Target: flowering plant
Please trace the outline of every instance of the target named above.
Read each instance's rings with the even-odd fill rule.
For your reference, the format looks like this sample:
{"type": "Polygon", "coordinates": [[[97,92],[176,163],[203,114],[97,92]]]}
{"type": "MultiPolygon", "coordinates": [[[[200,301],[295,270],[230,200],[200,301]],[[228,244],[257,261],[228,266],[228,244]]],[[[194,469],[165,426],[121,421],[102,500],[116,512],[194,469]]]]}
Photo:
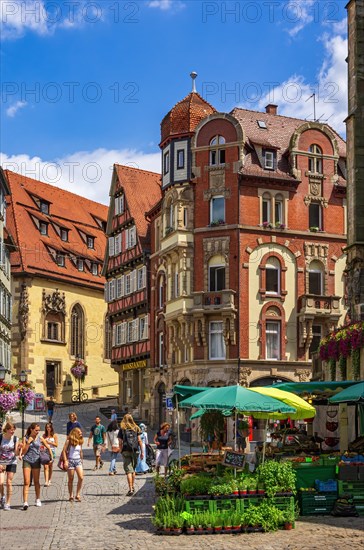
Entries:
{"type": "Polygon", "coordinates": [[[269,221],[265,221],[262,223],[262,227],[265,228],[272,228],[272,223],[268,222],[269,221]]]}
{"type": "Polygon", "coordinates": [[[73,364],[70,370],[71,370],[71,374],[73,375],[76,380],[80,380],[83,382],[87,373],[87,367],[83,360],[81,359],[77,359],[73,364]]]}
{"type": "Polygon", "coordinates": [[[25,409],[32,401],[35,395],[32,390],[32,386],[31,382],[20,382],[16,384],[8,383],[4,382],[0,382],[0,412],[6,413],[15,408],[19,408],[19,410],[25,409]]]}
{"type": "Polygon", "coordinates": [[[341,358],[348,358],[351,354],[353,358],[357,356],[360,349],[364,347],[364,322],[359,322],[341,328],[331,333],[320,341],[319,351],[320,359],[328,361],[337,361],[341,358]]]}

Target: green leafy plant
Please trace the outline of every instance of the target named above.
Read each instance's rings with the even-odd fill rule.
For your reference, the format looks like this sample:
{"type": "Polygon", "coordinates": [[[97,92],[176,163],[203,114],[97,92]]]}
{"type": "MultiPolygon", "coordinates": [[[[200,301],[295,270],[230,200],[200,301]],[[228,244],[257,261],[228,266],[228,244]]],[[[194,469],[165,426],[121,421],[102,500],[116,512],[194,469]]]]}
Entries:
{"type": "Polygon", "coordinates": [[[271,460],[267,460],[266,462],[258,467],[258,472],[259,480],[264,483],[266,492],[268,497],[272,497],[279,492],[290,492],[294,494],[296,491],[295,487],[296,483],[296,475],[293,469],[291,462],[278,462],[271,460]]]}
{"type": "Polygon", "coordinates": [[[225,419],[221,411],[209,411],[204,413],[200,420],[200,432],[202,440],[206,441],[219,435],[224,429],[225,423],[225,419]]]}
{"type": "Polygon", "coordinates": [[[212,481],[211,477],[205,476],[199,476],[195,475],[184,479],[181,481],[180,486],[181,493],[187,495],[207,495],[212,481]]]}
{"type": "Polygon", "coordinates": [[[222,495],[231,495],[233,491],[230,483],[218,483],[220,484],[215,484],[210,486],[208,490],[208,494],[215,495],[215,496],[222,495]]]}

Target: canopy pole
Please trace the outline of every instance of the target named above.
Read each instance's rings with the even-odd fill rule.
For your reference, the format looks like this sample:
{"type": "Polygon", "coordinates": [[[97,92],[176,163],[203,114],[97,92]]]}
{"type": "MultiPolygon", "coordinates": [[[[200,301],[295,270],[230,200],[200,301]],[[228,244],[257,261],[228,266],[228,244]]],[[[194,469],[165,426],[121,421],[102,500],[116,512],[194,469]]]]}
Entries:
{"type": "MultiPolygon", "coordinates": [[[[234,451],[238,450],[237,449],[237,411],[235,408],[235,415],[234,436],[234,451]]],[[[238,469],[234,468],[234,478],[238,477],[237,476],[237,470],[238,469]]]]}
{"type": "Polygon", "coordinates": [[[266,419],[265,432],[264,436],[263,449],[262,462],[264,465],[265,460],[266,444],[267,435],[268,425],[268,418],[266,419]]]}
{"type": "Polygon", "coordinates": [[[177,421],[177,429],[178,447],[178,455],[179,469],[181,469],[181,451],[180,432],[179,411],[178,402],[178,398],[177,396],[176,403],[177,421]]]}

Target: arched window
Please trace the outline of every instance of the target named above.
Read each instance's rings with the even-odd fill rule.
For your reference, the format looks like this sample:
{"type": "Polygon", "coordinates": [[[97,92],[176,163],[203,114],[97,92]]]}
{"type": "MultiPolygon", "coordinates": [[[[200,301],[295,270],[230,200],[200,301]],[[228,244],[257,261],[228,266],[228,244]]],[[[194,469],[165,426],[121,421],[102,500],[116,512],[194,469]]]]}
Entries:
{"type": "Polygon", "coordinates": [[[158,306],[160,309],[163,308],[165,300],[165,292],[164,275],[161,275],[159,278],[158,291],[158,306]]]}
{"type": "Polygon", "coordinates": [[[275,194],[275,202],[274,207],[275,213],[275,217],[274,221],[276,225],[279,224],[283,224],[284,222],[284,211],[283,207],[284,203],[284,199],[282,195],[281,194],[277,194],[276,196],[275,194]]]}
{"type": "Polygon", "coordinates": [[[313,156],[309,156],[308,163],[308,168],[309,172],[317,174],[322,174],[323,172],[322,150],[318,145],[314,144],[313,144],[309,147],[309,151],[312,155],[313,156]]]}
{"type": "Polygon", "coordinates": [[[272,256],[267,259],[266,265],[266,294],[280,294],[281,265],[277,257],[272,256]]]}
{"type": "Polygon", "coordinates": [[[84,359],[85,349],[85,345],[84,341],[85,337],[85,329],[84,314],[83,310],[79,304],[77,304],[72,308],[71,317],[71,355],[77,357],[84,359]]]}
{"type": "Polygon", "coordinates": [[[210,166],[225,164],[225,149],[220,146],[225,145],[225,138],[220,135],[216,135],[211,139],[210,144],[210,166]]]}
{"type": "Polygon", "coordinates": [[[262,222],[265,223],[269,223],[272,221],[271,204],[272,204],[271,197],[269,193],[265,193],[263,194],[262,203],[262,222]]]}
{"type": "Polygon", "coordinates": [[[285,357],[285,333],[284,329],[285,325],[285,318],[283,306],[275,302],[271,302],[263,306],[261,320],[261,359],[274,360],[280,360],[285,357]]]}
{"type": "Polygon", "coordinates": [[[308,271],[308,293],[315,295],[324,295],[324,265],[319,261],[315,260],[310,263],[308,271]]]}
{"type": "Polygon", "coordinates": [[[224,257],[221,255],[217,255],[212,257],[209,261],[208,270],[208,278],[209,276],[208,285],[208,291],[213,292],[220,291],[225,289],[225,272],[226,270],[224,257]]]}

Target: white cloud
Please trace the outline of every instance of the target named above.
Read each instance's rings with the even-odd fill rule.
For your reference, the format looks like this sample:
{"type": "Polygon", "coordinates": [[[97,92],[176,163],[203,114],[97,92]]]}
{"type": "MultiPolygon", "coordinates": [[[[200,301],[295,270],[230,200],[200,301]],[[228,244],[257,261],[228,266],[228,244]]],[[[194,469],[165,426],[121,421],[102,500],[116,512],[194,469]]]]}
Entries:
{"type": "Polygon", "coordinates": [[[0,162],[3,169],[7,169],[21,174],[59,187],[104,204],[108,204],[113,164],[117,163],[160,173],[160,152],[147,154],[140,151],[128,149],[116,150],[108,150],[99,148],[94,151],[79,151],[58,159],[44,160],[39,157],[31,157],[27,154],[9,155],[0,152],[0,162]]]}
{"type": "Polygon", "coordinates": [[[314,8],[317,4],[316,0],[289,0],[285,7],[286,19],[294,26],[287,31],[290,36],[296,36],[300,31],[314,20],[314,8]]]}
{"type": "Polygon", "coordinates": [[[13,118],[19,110],[27,106],[27,102],[25,101],[17,101],[17,102],[10,106],[6,109],[6,115],[9,117],[13,118]]]}
{"type": "Polygon", "coordinates": [[[12,40],[20,38],[27,32],[33,32],[39,35],[44,36],[53,34],[57,28],[77,28],[88,22],[93,23],[103,20],[103,11],[100,5],[94,2],[90,3],[86,0],[80,0],[77,2],[47,2],[43,0],[0,0],[0,12],[1,34],[2,40],[12,40]]]}
{"type": "MultiPolygon", "coordinates": [[[[266,94],[259,102],[257,106],[260,111],[269,103],[276,103],[279,107],[279,114],[292,117],[313,120],[314,116],[313,98],[308,99],[315,91],[316,95],[316,118],[326,122],[342,135],[345,135],[345,125],[343,121],[347,116],[347,65],[345,60],[347,56],[347,39],[343,36],[338,35],[332,36],[324,35],[322,39],[325,49],[325,54],[323,62],[318,72],[316,83],[310,83],[301,75],[295,74],[266,94]]],[[[247,109],[252,109],[251,105],[244,105],[247,109]]]]}
{"type": "Polygon", "coordinates": [[[165,11],[178,9],[178,10],[183,8],[186,6],[181,1],[177,0],[150,0],[147,2],[147,6],[151,8],[156,8],[165,11]]]}

